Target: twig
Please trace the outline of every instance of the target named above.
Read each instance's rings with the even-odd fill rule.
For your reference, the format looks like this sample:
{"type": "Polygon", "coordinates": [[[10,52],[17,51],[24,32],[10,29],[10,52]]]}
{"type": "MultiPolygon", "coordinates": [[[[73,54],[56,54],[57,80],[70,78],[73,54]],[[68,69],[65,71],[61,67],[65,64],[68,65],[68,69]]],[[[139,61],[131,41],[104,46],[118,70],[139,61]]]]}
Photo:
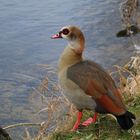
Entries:
{"type": "Polygon", "coordinates": [[[20,123],[16,124],[13,124],[5,127],[2,129],[8,129],[21,126],[34,126],[32,125],[37,126],[41,126],[41,124],[39,123],[20,123]]]}
{"type": "Polygon", "coordinates": [[[139,82],[136,78],[132,73],[133,72],[131,72],[125,68],[123,67],[117,66],[119,65],[114,65],[114,67],[116,67],[122,71],[126,71],[127,72],[133,77],[137,84],[138,86],[139,84],[139,82]]]}

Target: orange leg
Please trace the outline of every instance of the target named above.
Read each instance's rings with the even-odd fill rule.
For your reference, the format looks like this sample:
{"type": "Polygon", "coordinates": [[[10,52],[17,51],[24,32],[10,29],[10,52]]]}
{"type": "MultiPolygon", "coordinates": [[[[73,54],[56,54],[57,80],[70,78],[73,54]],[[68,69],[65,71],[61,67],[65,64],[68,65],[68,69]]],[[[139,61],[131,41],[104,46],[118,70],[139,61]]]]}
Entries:
{"type": "Polygon", "coordinates": [[[95,112],[93,118],[89,118],[81,124],[84,126],[87,126],[91,124],[91,123],[95,123],[97,119],[97,114],[99,113],[95,112]]]}
{"type": "Polygon", "coordinates": [[[78,129],[80,122],[82,118],[82,114],[83,115],[81,111],[79,111],[77,116],[77,120],[74,125],[71,131],[74,131],[78,129]]]}

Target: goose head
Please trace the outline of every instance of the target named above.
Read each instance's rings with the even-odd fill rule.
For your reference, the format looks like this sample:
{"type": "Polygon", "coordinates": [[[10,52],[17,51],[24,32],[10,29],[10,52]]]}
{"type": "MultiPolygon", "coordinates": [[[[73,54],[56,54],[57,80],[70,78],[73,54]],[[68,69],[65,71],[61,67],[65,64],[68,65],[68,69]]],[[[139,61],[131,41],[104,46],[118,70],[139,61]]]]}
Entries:
{"type": "Polygon", "coordinates": [[[53,39],[64,39],[68,40],[68,44],[69,44],[68,46],[76,52],[78,53],[82,53],[84,49],[85,41],[85,40],[84,36],[82,32],[78,27],[74,26],[66,26],[62,28],[61,28],[59,32],[51,37],[53,39]]]}

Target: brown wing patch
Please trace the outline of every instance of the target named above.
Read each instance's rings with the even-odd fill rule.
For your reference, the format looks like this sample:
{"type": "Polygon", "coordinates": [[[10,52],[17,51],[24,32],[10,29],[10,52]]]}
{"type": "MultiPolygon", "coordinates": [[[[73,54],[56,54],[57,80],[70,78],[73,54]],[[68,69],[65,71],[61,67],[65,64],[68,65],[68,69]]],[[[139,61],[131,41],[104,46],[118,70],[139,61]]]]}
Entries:
{"type": "Polygon", "coordinates": [[[119,106],[114,102],[106,95],[104,95],[100,98],[96,99],[96,101],[99,105],[100,103],[100,106],[103,106],[104,110],[105,108],[107,112],[110,113],[117,115],[120,115],[124,113],[125,112],[124,108],[122,108],[119,106]]]}
{"type": "Polygon", "coordinates": [[[102,111],[104,112],[113,113],[111,114],[119,115],[123,114],[125,111],[125,107],[123,103],[122,104],[122,99],[120,94],[118,90],[119,89],[116,89],[109,94],[110,93],[105,93],[108,91],[104,91],[106,90],[100,88],[96,83],[97,82],[91,81],[88,85],[88,87],[86,93],[91,96],[92,96],[92,97],[100,107],[99,108],[101,109],[101,113],[102,111]]]}
{"type": "Polygon", "coordinates": [[[118,114],[120,114],[125,111],[125,108],[121,98],[120,94],[117,89],[113,80],[111,77],[101,66],[94,62],[90,61],[86,60],[88,61],[82,61],[68,68],[67,73],[67,77],[79,86],[79,87],[85,91],[85,94],[92,96],[92,98],[100,104],[100,107],[102,107],[106,110],[111,113],[118,114]]]}
{"type": "Polygon", "coordinates": [[[87,88],[85,92],[89,95],[93,97],[94,99],[99,98],[103,95],[101,94],[104,94],[106,92],[104,88],[100,88],[99,85],[94,81],[92,80],[88,82],[87,88]]]}

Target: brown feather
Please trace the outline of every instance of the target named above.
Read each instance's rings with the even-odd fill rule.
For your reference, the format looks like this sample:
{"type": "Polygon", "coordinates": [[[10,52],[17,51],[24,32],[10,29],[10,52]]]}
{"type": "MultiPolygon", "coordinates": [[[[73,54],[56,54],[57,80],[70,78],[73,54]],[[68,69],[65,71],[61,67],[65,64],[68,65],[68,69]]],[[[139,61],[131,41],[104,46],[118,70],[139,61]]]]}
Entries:
{"type": "Polygon", "coordinates": [[[112,78],[111,77],[101,66],[94,62],[92,61],[86,60],[77,63],[68,68],[67,73],[67,77],[75,83],[83,90],[85,91],[85,94],[92,96],[92,97],[96,102],[98,106],[98,103],[100,107],[103,107],[105,112],[112,113],[116,115],[122,114],[126,111],[123,103],[119,92],[112,78]]]}

